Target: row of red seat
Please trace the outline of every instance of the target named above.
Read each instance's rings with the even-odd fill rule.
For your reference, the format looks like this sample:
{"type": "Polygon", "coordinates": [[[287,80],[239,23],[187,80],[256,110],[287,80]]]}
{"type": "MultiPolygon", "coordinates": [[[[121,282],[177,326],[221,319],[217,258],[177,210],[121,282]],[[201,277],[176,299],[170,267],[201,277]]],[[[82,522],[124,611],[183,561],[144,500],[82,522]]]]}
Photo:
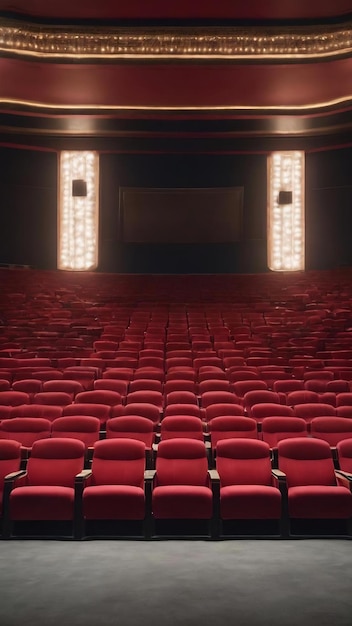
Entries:
{"type": "Polygon", "coordinates": [[[84,444],[78,440],[57,438],[35,442],[26,470],[20,470],[20,445],[13,441],[0,441],[0,462],[1,482],[4,486],[2,514],[4,539],[21,533],[21,523],[43,523],[48,528],[51,522],[65,522],[68,526],[70,535],[78,539],[90,534],[90,522],[114,522],[113,534],[119,534],[119,522],[139,522],[141,535],[148,538],[160,534],[160,522],[206,522],[206,535],[215,539],[226,534],[225,525],[232,522],[231,533],[240,534],[235,525],[255,521],[259,526],[259,534],[267,534],[266,521],[273,524],[272,533],[277,536],[289,536],[295,533],[295,522],[307,519],[314,523],[317,533],[321,520],[340,521],[344,524],[344,534],[351,534],[352,508],[352,439],[341,442],[337,446],[340,470],[335,470],[329,445],[324,441],[305,438],[295,438],[278,442],[278,470],[272,469],[269,445],[263,441],[239,438],[220,441],[217,447],[217,470],[208,470],[205,443],[190,439],[172,439],[159,443],[155,470],[145,470],[145,449],[142,442],[129,439],[99,441],[95,443],[91,469],[84,470],[84,444]]]}
{"type": "Polygon", "coordinates": [[[17,417],[10,420],[3,420],[0,424],[0,439],[10,439],[18,441],[22,446],[24,458],[28,456],[35,441],[50,437],[61,437],[76,438],[83,442],[87,450],[102,438],[130,438],[140,440],[145,444],[149,466],[152,462],[152,452],[160,441],[173,438],[192,438],[207,442],[212,453],[209,458],[210,466],[214,464],[217,443],[222,439],[235,438],[258,438],[268,443],[271,449],[277,447],[278,442],[286,438],[310,436],[325,440],[332,447],[344,439],[352,438],[352,420],[336,417],[316,417],[308,424],[304,419],[295,417],[265,417],[259,430],[257,421],[251,418],[242,416],[223,416],[215,417],[206,424],[202,423],[197,417],[187,416],[171,416],[164,418],[157,433],[151,420],[138,416],[130,415],[123,417],[110,418],[106,423],[106,431],[100,431],[100,419],[90,416],[65,416],[56,418],[51,422],[44,418],[17,417]]]}

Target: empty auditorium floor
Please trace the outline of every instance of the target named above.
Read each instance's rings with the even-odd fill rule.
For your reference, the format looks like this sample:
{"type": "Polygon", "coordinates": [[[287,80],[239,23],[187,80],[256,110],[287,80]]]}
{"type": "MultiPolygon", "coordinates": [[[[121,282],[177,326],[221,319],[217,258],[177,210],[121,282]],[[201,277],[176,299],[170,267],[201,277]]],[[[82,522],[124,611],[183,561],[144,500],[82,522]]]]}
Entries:
{"type": "Polygon", "coordinates": [[[116,626],[212,626],[217,624],[290,626],[303,625],[350,626],[352,622],[352,543],[347,539],[281,540],[240,540],[218,542],[181,540],[133,541],[94,540],[81,542],[41,540],[15,540],[0,543],[0,626],[18,626],[22,624],[44,626],[116,626]]]}

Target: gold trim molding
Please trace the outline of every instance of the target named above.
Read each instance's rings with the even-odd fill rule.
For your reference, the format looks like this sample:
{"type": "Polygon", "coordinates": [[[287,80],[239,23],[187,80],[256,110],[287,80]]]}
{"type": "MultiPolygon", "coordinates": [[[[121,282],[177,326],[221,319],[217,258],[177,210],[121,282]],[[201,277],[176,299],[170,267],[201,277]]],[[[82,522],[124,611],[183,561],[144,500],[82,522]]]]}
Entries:
{"type": "Polygon", "coordinates": [[[157,28],[87,27],[55,26],[32,24],[2,19],[0,23],[0,52],[18,56],[69,59],[208,59],[299,59],[322,58],[350,55],[352,51],[352,22],[329,26],[277,27],[219,27],[207,28],[165,27],[157,28]]]}

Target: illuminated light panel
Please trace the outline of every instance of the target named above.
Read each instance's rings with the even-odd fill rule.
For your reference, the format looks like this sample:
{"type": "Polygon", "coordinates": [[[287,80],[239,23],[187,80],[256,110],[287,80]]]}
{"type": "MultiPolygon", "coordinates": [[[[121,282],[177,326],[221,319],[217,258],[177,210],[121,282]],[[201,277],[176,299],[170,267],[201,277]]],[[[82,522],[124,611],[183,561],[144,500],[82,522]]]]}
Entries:
{"type": "Polygon", "coordinates": [[[273,152],[268,158],[268,213],[267,217],[268,231],[268,267],[273,271],[295,271],[304,270],[305,264],[305,233],[304,188],[305,184],[304,161],[304,152],[299,151],[273,152]],[[280,191],[292,191],[292,203],[279,206],[278,199],[280,191]]]}
{"type": "Polygon", "coordinates": [[[259,35],[257,27],[207,27],[190,29],[177,27],[149,28],[103,27],[79,28],[29,24],[2,18],[0,25],[0,50],[15,55],[26,55],[34,57],[105,58],[230,58],[255,58],[259,56],[263,58],[326,58],[350,54],[352,49],[352,30],[349,22],[328,26],[268,26],[265,33],[259,35]]]}
{"type": "Polygon", "coordinates": [[[98,220],[99,158],[96,152],[84,151],[75,152],[64,151],[60,153],[59,176],[58,247],[58,269],[81,271],[93,270],[97,267],[98,259],[98,220]],[[87,196],[72,196],[72,180],[81,179],[87,182],[87,196]]]}

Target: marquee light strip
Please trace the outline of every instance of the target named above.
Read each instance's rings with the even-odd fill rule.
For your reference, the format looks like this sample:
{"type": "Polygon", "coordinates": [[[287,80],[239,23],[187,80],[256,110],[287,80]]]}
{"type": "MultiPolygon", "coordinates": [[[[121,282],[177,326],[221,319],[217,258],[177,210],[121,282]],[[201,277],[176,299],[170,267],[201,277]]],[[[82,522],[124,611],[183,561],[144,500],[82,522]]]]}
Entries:
{"type": "Polygon", "coordinates": [[[295,271],[304,270],[305,262],[305,234],[304,211],[304,152],[299,151],[273,152],[268,158],[268,267],[274,271],[295,271]],[[279,192],[292,192],[290,203],[279,204],[279,192]]]}
{"type": "Polygon", "coordinates": [[[64,151],[60,153],[59,174],[59,199],[58,222],[58,269],[82,271],[87,270],[93,270],[97,267],[98,257],[98,202],[99,158],[97,153],[88,151],[64,151]],[[74,196],[72,180],[86,181],[87,196],[74,196]]]}
{"type": "Polygon", "coordinates": [[[301,59],[335,57],[352,53],[352,24],[346,23],[333,26],[267,27],[259,31],[257,27],[241,27],[185,28],[134,28],[88,27],[82,28],[34,25],[2,19],[0,23],[0,51],[18,55],[27,55],[35,57],[92,59],[93,58],[129,58],[162,59],[166,58],[205,59],[254,59],[259,57],[264,59],[287,58],[301,59]]]}

